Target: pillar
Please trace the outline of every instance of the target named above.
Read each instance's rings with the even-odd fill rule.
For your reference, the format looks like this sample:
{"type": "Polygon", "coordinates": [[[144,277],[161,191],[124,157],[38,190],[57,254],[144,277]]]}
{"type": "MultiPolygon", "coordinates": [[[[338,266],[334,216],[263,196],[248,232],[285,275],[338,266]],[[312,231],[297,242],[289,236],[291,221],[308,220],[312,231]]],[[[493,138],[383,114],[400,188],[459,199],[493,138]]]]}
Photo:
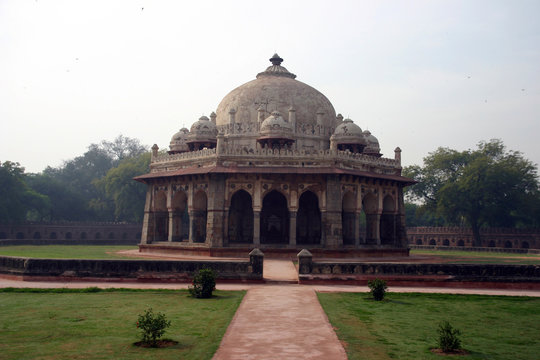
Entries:
{"type": "Polygon", "coordinates": [[[150,211],[151,207],[153,187],[154,186],[148,185],[144,210],[143,223],[141,235],[141,244],[147,244],[151,242],[152,238],[153,229],[153,225],[154,221],[152,212],[150,211]]]}
{"type": "Polygon", "coordinates": [[[259,210],[254,210],[253,213],[254,220],[253,223],[253,242],[256,246],[260,244],[260,217],[261,211],[259,210]]]}
{"type": "Polygon", "coordinates": [[[289,211],[289,245],[294,246],[296,246],[296,240],[297,220],[297,211],[289,211]]]}
{"type": "Polygon", "coordinates": [[[343,245],[342,232],[342,203],[340,182],[338,176],[334,175],[327,175],[326,192],[326,211],[322,214],[323,226],[323,231],[326,235],[326,240],[325,247],[336,248],[343,245]]]}
{"type": "Polygon", "coordinates": [[[170,208],[168,208],[168,237],[167,241],[170,242],[174,241],[173,240],[174,234],[174,209],[170,208]]]}
{"type": "Polygon", "coordinates": [[[221,174],[210,175],[207,202],[207,213],[206,236],[206,241],[210,246],[217,247],[223,247],[224,243],[224,231],[225,223],[224,225],[225,211],[224,212],[225,204],[225,175],[221,174]]]}

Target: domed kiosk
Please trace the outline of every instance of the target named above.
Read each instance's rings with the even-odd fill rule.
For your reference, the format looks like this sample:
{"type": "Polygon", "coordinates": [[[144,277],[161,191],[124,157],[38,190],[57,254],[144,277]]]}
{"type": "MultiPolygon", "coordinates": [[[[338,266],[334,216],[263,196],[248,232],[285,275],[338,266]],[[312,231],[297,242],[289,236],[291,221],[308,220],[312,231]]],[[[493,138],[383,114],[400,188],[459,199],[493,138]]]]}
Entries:
{"type": "Polygon", "coordinates": [[[154,145],[149,173],[135,179],[148,185],[140,251],[178,251],[187,253],[211,255],[244,255],[254,248],[262,248],[265,254],[294,255],[303,247],[318,255],[330,257],[408,255],[404,218],[403,188],[415,182],[401,175],[401,150],[397,147],[393,159],[383,158],[376,138],[336,112],[328,99],[314,88],[301,82],[281,64],[284,60],[276,54],[270,59],[272,65],[257,75],[256,79],[238,87],[225,96],[214,113],[193,123],[189,131],[184,128],[173,136],[168,153],[160,154],[158,147],[154,145]]]}

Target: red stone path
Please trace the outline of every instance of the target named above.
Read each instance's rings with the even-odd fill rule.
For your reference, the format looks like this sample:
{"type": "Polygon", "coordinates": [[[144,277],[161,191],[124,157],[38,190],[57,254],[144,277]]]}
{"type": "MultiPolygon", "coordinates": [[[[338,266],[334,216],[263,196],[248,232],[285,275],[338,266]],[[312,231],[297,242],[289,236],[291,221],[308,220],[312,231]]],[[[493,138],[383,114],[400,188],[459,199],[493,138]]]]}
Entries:
{"type": "MultiPolygon", "coordinates": [[[[346,354],[316,297],[316,291],[327,292],[367,292],[368,288],[364,286],[330,285],[301,285],[291,284],[297,280],[296,269],[291,261],[282,260],[264,259],[264,276],[267,284],[218,284],[217,288],[221,290],[248,290],[213,359],[274,359],[278,358],[311,359],[347,359],[346,354]]],[[[59,288],[63,287],[82,288],[93,286],[104,288],[187,289],[188,284],[122,282],[44,282],[12,280],[0,277],[0,287],[59,288]]],[[[528,296],[540,297],[540,291],[525,290],[433,288],[405,287],[390,287],[389,292],[420,292],[528,296]]]]}

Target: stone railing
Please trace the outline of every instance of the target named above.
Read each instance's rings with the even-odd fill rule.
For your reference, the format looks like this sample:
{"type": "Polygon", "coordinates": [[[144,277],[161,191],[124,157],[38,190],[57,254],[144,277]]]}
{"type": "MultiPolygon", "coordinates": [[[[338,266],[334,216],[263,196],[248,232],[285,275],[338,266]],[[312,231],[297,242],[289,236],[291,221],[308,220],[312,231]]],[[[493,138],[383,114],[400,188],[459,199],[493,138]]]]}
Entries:
{"type": "Polygon", "coordinates": [[[187,152],[174,154],[168,155],[170,154],[161,154],[156,157],[153,157],[151,163],[162,163],[167,162],[187,160],[191,161],[193,160],[211,157],[215,157],[216,153],[216,148],[212,149],[203,149],[203,150],[187,152]]]}
{"type": "Polygon", "coordinates": [[[387,278],[396,282],[429,281],[436,280],[442,282],[487,282],[534,283],[540,285],[540,265],[511,265],[489,264],[452,264],[430,263],[378,263],[356,262],[334,262],[326,261],[314,262],[311,253],[304,249],[298,255],[298,263],[300,283],[304,282],[323,280],[343,280],[352,282],[360,280],[365,282],[369,279],[376,278],[387,278]]]}
{"type": "Polygon", "coordinates": [[[316,166],[327,166],[334,165],[335,161],[341,161],[343,166],[363,170],[368,170],[383,173],[392,173],[401,168],[401,164],[396,159],[383,158],[379,158],[363,154],[352,153],[348,151],[340,151],[334,152],[329,149],[321,150],[311,150],[307,149],[299,150],[277,149],[255,149],[246,147],[242,148],[237,147],[231,148],[224,147],[222,151],[218,154],[215,149],[204,149],[199,151],[195,151],[169,155],[164,153],[152,159],[152,167],[153,171],[162,171],[168,163],[172,167],[193,166],[193,161],[198,161],[206,160],[215,161],[219,158],[223,162],[229,161],[238,162],[249,162],[253,165],[265,166],[271,160],[283,160],[287,161],[289,165],[295,166],[296,165],[301,166],[301,163],[295,164],[290,161],[309,162],[316,166]]]}
{"type": "Polygon", "coordinates": [[[75,259],[42,259],[19,257],[0,256],[0,273],[13,276],[21,277],[25,280],[43,280],[56,279],[70,281],[95,279],[120,280],[147,281],[166,281],[183,282],[190,281],[196,271],[205,268],[210,268],[216,271],[218,280],[262,281],[264,255],[260,250],[256,249],[249,254],[249,261],[213,261],[209,260],[203,261],[195,260],[191,261],[155,260],[97,260],[75,259]]]}

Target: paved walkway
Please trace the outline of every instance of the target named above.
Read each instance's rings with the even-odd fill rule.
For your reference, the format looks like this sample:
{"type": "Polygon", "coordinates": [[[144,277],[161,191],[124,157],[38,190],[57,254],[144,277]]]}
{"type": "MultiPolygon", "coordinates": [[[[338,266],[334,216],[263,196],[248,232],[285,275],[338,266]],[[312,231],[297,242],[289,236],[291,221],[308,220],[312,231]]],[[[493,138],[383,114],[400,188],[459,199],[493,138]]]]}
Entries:
{"type": "Polygon", "coordinates": [[[281,285],[253,288],[248,291],[229,327],[216,354],[213,359],[275,359],[279,358],[288,359],[347,359],[345,351],[338,339],[319,303],[314,290],[302,287],[281,285]]]}
{"type": "Polygon", "coordinates": [[[275,359],[279,357],[287,359],[347,359],[346,353],[331,326],[318,300],[314,289],[301,286],[283,285],[289,283],[297,283],[298,279],[296,268],[291,260],[283,260],[265,259],[263,271],[265,281],[269,284],[281,284],[253,287],[248,291],[234,317],[213,359],[217,360],[242,359],[275,359]]]}

